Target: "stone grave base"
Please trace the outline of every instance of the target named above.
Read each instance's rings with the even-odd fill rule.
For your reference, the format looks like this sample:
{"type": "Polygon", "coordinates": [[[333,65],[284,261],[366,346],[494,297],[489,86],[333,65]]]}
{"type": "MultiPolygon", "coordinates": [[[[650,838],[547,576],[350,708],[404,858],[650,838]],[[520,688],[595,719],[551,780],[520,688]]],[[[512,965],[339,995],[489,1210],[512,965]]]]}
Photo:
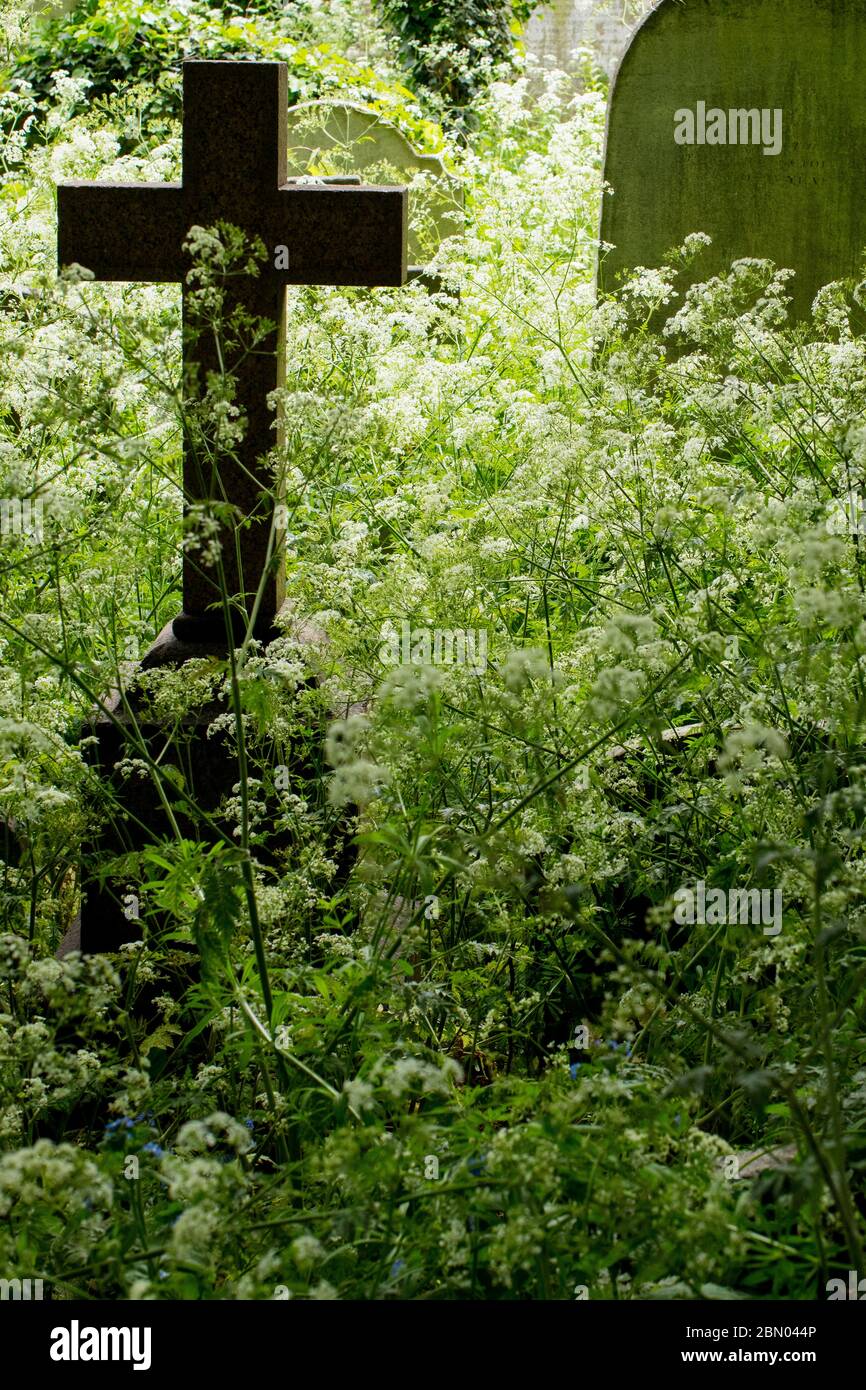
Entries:
{"type": "MultiPolygon", "coordinates": [[[[111,951],[142,937],[134,886],[101,883],[92,866],[177,835],[211,843],[218,837],[202,821],[195,808],[212,818],[216,827],[231,834],[233,827],[219,817],[220,806],[238,781],[238,762],[223,732],[207,738],[208,726],[229,708],[223,697],[208,700],[192,714],[185,717],[169,741],[167,729],[152,719],[146,694],[136,689],[135,674],[166,666],[179,666],[194,658],[225,657],[225,642],[188,642],[177,637],[174,624],[168,622],[130,676],[123,698],[117,690],[105,701],[107,713],[100,712],[86,729],[97,740],[87,749],[87,761],[116,796],[115,813],[83,851],[81,911],[59,946],[58,958],[78,949],[87,953],[111,951]],[[183,789],[195,803],[190,814],[167,778],[162,786],[175,818],[176,830],[149,774],[124,775],[118,764],[137,755],[123,735],[134,719],[151,759],[164,768],[176,768],[183,776],[183,789]]],[[[300,757],[293,771],[305,773],[300,757]]]]}

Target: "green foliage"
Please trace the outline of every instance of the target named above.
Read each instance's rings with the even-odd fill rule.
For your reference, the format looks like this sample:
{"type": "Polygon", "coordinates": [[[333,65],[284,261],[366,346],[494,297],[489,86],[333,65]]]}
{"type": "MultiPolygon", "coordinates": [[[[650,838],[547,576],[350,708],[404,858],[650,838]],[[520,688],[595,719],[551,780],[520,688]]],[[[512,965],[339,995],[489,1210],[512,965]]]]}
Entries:
{"type": "Polygon", "coordinates": [[[511,57],[516,34],[536,6],[535,0],[376,0],[377,7],[398,37],[403,58],[416,83],[433,91],[449,106],[465,107],[494,69],[511,57]]]}
{"type": "Polygon", "coordinates": [[[82,82],[75,109],[81,111],[121,91],[134,97],[134,128],[180,118],[180,65],[185,58],[218,59],[241,56],[284,61],[288,66],[289,102],[301,102],[332,93],[367,103],[407,130],[415,142],[426,147],[433,133],[411,93],[397,81],[384,79],[366,63],[344,57],[347,22],[338,3],[334,8],[329,29],[313,23],[308,3],[282,4],[267,0],[249,6],[208,4],[206,0],[179,0],[155,6],[144,0],[85,0],[65,13],[57,13],[33,23],[28,43],[19,51],[8,78],[8,91],[28,96],[40,109],[50,102],[58,70],[82,82]]]}

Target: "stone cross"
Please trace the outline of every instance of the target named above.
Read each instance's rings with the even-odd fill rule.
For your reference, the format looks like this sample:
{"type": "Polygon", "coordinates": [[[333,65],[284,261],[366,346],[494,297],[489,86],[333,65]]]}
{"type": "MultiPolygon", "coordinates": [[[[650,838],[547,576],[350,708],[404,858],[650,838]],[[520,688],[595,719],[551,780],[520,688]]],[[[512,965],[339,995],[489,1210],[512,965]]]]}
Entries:
{"type": "Polygon", "coordinates": [[[714,245],[700,256],[689,274],[692,282],[720,273],[739,257],[765,257],[797,273],[792,285],[794,317],[805,319],[818,288],[834,279],[858,275],[866,242],[866,202],[857,172],[866,162],[863,74],[866,69],[866,0],[660,0],[636,31],[617,71],[609,112],[604,175],[613,192],[604,196],[601,239],[615,248],[599,261],[599,283],[604,290],[614,290],[619,275],[640,266],[655,267],[691,232],[707,232],[714,245]]]}
{"type": "MultiPolygon", "coordinates": [[[[190,291],[185,282],[192,263],[183,246],[191,227],[230,223],[263,242],[268,255],[258,275],[229,280],[224,316],[238,306],[275,327],[252,354],[239,345],[224,367],[236,376],[235,402],[247,420],[245,434],[237,456],[217,458],[201,448],[191,428],[184,431],[183,491],[186,504],[227,501],[242,514],[242,524],[219,530],[228,596],[239,596],[236,613],[244,622],[255,612],[255,631],[267,634],[284,595],[280,501],[264,458],[277,441],[267,397],[284,382],[285,285],[399,286],[407,275],[407,193],[405,188],[287,184],[287,68],[283,63],[189,61],[183,66],[183,180],[177,184],[67,182],[58,186],[58,259],[61,266],[79,263],[101,280],[183,283],[185,389],[195,392],[220,365],[218,346],[210,332],[191,341],[190,291]]],[[[226,634],[216,573],[194,554],[185,554],[183,565],[183,613],[174,623],[175,636],[184,641],[218,640],[226,634]]]]}

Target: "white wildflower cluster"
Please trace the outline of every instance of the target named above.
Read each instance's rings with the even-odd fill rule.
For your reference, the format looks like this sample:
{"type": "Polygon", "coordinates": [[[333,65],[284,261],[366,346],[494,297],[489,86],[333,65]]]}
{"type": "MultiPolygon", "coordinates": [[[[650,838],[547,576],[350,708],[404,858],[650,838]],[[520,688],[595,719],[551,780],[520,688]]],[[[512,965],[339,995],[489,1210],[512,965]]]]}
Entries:
{"type": "Polygon", "coordinates": [[[219,1203],[201,1200],[188,1207],[179,1214],[171,1229],[169,1248],[169,1257],[182,1265],[197,1265],[206,1264],[210,1257],[212,1244],[223,1228],[223,1216],[219,1203]]]}
{"type": "Polygon", "coordinates": [[[403,1057],[391,1062],[382,1060],[377,1063],[372,1074],[376,1080],[380,1080],[383,1089],[392,1099],[399,1099],[408,1093],[419,1092],[423,1094],[449,1094],[455,1085],[463,1082],[462,1068],[453,1058],[446,1058],[438,1065],[417,1057],[403,1057]]]}
{"type": "Polygon", "coordinates": [[[176,1147],[179,1152],[204,1153],[219,1146],[225,1146],[238,1156],[247,1152],[251,1146],[250,1132],[243,1124],[224,1112],[218,1111],[199,1121],[191,1121],[182,1126],[177,1139],[176,1147]]]}
{"type": "Polygon", "coordinates": [[[719,758],[719,770],[725,776],[728,786],[733,790],[739,790],[753,777],[763,770],[768,760],[784,761],[788,756],[788,747],[786,737],[780,730],[756,724],[751,724],[742,729],[733,731],[726,737],[724,746],[719,758]]]}
{"type": "Polygon", "coordinates": [[[61,1215],[79,1211],[82,1203],[86,1201],[95,1209],[105,1210],[112,1203],[112,1181],[102,1173],[95,1162],[70,1143],[56,1144],[47,1139],[40,1139],[30,1147],[0,1156],[0,1216],[7,1220],[29,1208],[49,1208],[61,1215]]]}
{"type": "Polygon", "coordinates": [[[329,795],[332,804],[339,806],[352,805],[364,807],[379,794],[388,777],[387,769],[370,760],[360,752],[369,729],[369,721],[361,714],[350,714],[346,719],[331,725],[326,741],[326,757],[335,770],[330,782],[329,795]]]}
{"type": "Polygon", "coordinates": [[[417,713],[426,709],[431,699],[441,688],[444,682],[444,675],[441,669],[430,666],[405,665],[393,668],[386,676],[379,687],[378,698],[382,704],[392,706],[395,710],[417,713]]]}
{"type": "Polygon", "coordinates": [[[614,719],[634,706],[639,699],[644,681],[642,672],[620,664],[616,664],[601,671],[594,682],[590,696],[589,705],[593,717],[601,723],[614,719]]]}
{"type": "Polygon", "coordinates": [[[359,1078],[354,1078],[343,1082],[342,1093],[346,1098],[350,1106],[360,1113],[372,1109],[374,1105],[374,1087],[369,1083],[359,1078]]]}
{"type": "Polygon", "coordinates": [[[554,677],[551,667],[549,654],[538,648],[513,649],[506,657],[500,669],[504,685],[511,692],[516,694],[538,682],[550,682],[554,677]]]}

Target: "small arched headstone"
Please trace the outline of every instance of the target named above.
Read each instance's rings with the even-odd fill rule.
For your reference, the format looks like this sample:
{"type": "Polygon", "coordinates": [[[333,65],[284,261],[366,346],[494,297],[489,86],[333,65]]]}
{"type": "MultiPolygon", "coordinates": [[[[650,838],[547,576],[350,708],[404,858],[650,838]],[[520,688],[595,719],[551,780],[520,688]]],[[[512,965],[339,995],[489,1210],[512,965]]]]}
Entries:
{"type": "Polygon", "coordinates": [[[655,267],[692,232],[708,232],[714,244],[699,257],[691,274],[693,282],[721,272],[740,256],[766,258],[797,273],[792,285],[794,315],[806,319],[818,288],[836,279],[858,276],[866,248],[866,201],[860,174],[866,160],[866,99],[862,80],[866,65],[866,0],[660,0],[636,31],[617,71],[608,120],[604,176],[613,191],[604,195],[601,238],[614,248],[600,259],[599,283],[604,290],[614,289],[619,275],[638,266],[655,267]]]}
{"type": "Polygon", "coordinates": [[[420,154],[397,127],[381,118],[380,114],[361,104],[323,99],[297,105],[289,109],[288,162],[290,175],[296,177],[312,175],[331,178],[348,175],[363,175],[365,183],[374,178],[381,184],[410,185],[408,254],[410,270],[426,266],[444,238],[461,233],[463,226],[463,199],[461,182],[448,171],[441,156],[420,154]]]}

